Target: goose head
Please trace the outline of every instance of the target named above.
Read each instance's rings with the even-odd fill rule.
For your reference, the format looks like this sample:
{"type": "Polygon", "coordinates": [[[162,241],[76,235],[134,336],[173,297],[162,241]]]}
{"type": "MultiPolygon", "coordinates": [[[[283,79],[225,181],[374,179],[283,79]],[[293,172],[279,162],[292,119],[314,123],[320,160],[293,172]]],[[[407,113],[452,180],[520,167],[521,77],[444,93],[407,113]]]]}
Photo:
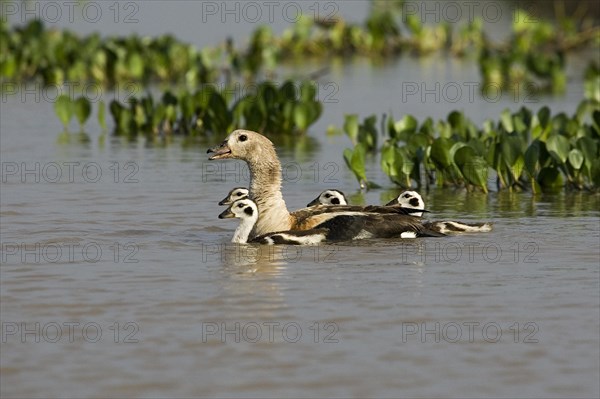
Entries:
{"type": "MultiPolygon", "coordinates": [[[[386,204],[386,206],[400,205],[398,206],[411,209],[425,209],[425,204],[421,196],[418,192],[414,191],[403,191],[398,197],[391,201],[386,204]]],[[[423,212],[412,213],[413,216],[422,217],[423,212]]]]}
{"type": "Polygon", "coordinates": [[[269,139],[262,135],[252,131],[239,129],[234,131],[218,146],[208,149],[207,153],[212,154],[208,160],[229,159],[240,159],[252,164],[257,164],[277,160],[277,156],[273,144],[269,139]]]}
{"type": "Polygon", "coordinates": [[[243,187],[237,187],[233,189],[232,189],[225,198],[218,203],[218,205],[231,205],[234,201],[242,199],[248,198],[249,194],[249,190],[243,187]]]}
{"type": "Polygon", "coordinates": [[[246,199],[237,200],[232,203],[229,207],[218,216],[220,219],[229,218],[238,218],[247,221],[255,221],[258,217],[258,210],[256,204],[250,199],[246,198],[246,199]]]}
{"type": "Polygon", "coordinates": [[[248,198],[244,199],[236,200],[223,212],[219,216],[220,219],[227,218],[237,218],[241,220],[232,238],[231,242],[236,243],[247,243],[250,234],[258,218],[258,207],[254,202],[248,198]]]}
{"type": "Polygon", "coordinates": [[[343,192],[338,190],[330,189],[324,191],[316,198],[306,206],[309,207],[321,204],[326,205],[347,205],[348,203],[346,198],[343,192]]]}

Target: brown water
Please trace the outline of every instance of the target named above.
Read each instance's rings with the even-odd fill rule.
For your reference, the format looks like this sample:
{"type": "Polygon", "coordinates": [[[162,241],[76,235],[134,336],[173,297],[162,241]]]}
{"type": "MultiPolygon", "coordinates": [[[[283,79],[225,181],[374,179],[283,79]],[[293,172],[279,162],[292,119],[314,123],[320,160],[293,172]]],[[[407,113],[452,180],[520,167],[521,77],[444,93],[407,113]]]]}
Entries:
{"type": "MultiPolygon", "coordinates": [[[[56,132],[39,125],[52,118],[40,111],[38,122],[20,114],[21,104],[3,105],[11,117],[2,119],[2,159],[4,171],[1,195],[2,243],[1,292],[2,338],[2,395],[8,397],[97,396],[455,396],[597,396],[599,351],[598,324],[599,197],[585,194],[532,197],[527,194],[483,194],[436,190],[424,196],[433,217],[463,220],[492,220],[496,227],[492,233],[440,239],[368,241],[315,248],[234,246],[228,242],[236,223],[217,219],[217,202],[233,186],[244,185],[244,173],[219,176],[212,167],[235,169],[235,163],[207,163],[204,145],[162,147],[109,139],[104,148],[94,139],[88,144],[55,145],[56,132]],[[21,176],[24,167],[35,172],[21,176]]],[[[305,172],[298,182],[291,171],[283,191],[291,209],[303,206],[327,185],[322,174],[315,180],[314,163],[330,174],[329,153],[322,149],[294,158],[292,150],[281,150],[283,163],[305,172]]],[[[381,203],[394,193],[389,190],[350,196],[354,202],[381,203]]],[[[337,186],[352,194],[356,184],[340,164],[337,186]]]]}
{"type": "MultiPolygon", "coordinates": [[[[306,248],[239,246],[228,243],[237,223],[216,219],[222,209],[215,204],[233,187],[248,184],[242,163],[206,161],[207,142],[173,142],[168,145],[108,137],[103,145],[95,122],[86,124],[87,136],[73,134],[59,141],[60,124],[53,115],[51,99],[16,96],[3,97],[0,121],[2,176],[0,195],[1,250],[0,303],[2,330],[0,369],[1,397],[351,397],[599,397],[600,360],[600,196],[584,193],[535,196],[518,193],[467,193],[461,190],[433,190],[423,194],[432,218],[495,222],[492,233],[435,239],[366,241],[306,248]]],[[[465,109],[475,118],[493,117],[504,107],[515,109],[525,104],[512,98],[495,102],[462,100],[459,104],[398,99],[400,69],[404,80],[438,82],[468,81],[477,73],[472,64],[435,59],[423,62],[407,59],[376,69],[361,63],[333,69],[330,82],[338,84],[338,101],[325,104],[325,113],[307,138],[277,145],[285,168],[284,196],[290,209],[302,207],[325,188],[336,187],[348,193],[353,203],[382,203],[396,194],[374,162],[369,168],[371,177],[388,188],[360,194],[340,155],[348,139],[325,136],[328,124],[341,125],[343,113],[393,111],[398,119],[403,112],[442,118],[453,108],[465,109]]],[[[575,81],[565,97],[539,100],[556,110],[572,111],[581,95],[581,82],[575,81]]]]}

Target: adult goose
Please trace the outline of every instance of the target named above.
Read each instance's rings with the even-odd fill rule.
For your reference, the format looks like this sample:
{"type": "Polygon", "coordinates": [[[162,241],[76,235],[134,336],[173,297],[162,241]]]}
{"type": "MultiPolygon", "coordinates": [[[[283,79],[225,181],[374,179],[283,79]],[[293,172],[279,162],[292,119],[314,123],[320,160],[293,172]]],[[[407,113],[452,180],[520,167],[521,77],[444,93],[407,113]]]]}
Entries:
{"type": "MultiPolygon", "coordinates": [[[[445,234],[451,233],[472,232],[488,232],[492,230],[492,227],[490,223],[467,223],[456,221],[428,221],[423,223],[428,229],[445,234]]],[[[385,205],[390,206],[398,206],[406,208],[413,208],[417,210],[423,209],[425,208],[425,204],[420,194],[414,191],[404,191],[396,198],[385,205]]],[[[411,215],[418,217],[422,217],[422,213],[416,212],[411,215]]]]}
{"type": "Polygon", "coordinates": [[[206,153],[212,153],[208,160],[227,159],[243,159],[248,165],[250,173],[250,187],[249,196],[257,204],[258,218],[250,234],[250,239],[273,232],[295,230],[310,230],[325,222],[330,222],[330,228],[342,233],[346,231],[353,233],[358,230],[358,234],[351,234],[357,238],[383,238],[400,237],[405,233],[417,236],[440,236],[444,234],[427,230],[418,218],[408,216],[404,208],[379,206],[360,207],[354,206],[328,206],[320,205],[301,209],[292,213],[289,212],[281,194],[281,165],[272,142],[258,133],[246,130],[234,130],[220,146],[209,149],[206,153]]]}

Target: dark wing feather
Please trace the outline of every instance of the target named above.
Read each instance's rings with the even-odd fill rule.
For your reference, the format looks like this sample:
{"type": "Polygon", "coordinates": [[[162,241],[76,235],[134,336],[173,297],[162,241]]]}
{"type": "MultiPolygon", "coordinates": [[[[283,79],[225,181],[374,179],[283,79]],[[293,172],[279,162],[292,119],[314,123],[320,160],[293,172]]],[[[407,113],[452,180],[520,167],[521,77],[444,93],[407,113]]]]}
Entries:
{"type": "Polygon", "coordinates": [[[402,233],[409,232],[415,232],[418,237],[441,237],[446,235],[429,229],[422,224],[420,219],[414,217],[401,214],[382,214],[370,213],[362,215],[342,215],[334,217],[315,227],[328,229],[327,240],[340,241],[350,240],[354,238],[363,231],[370,233],[377,238],[391,238],[400,237],[402,233]]]}
{"type": "Polygon", "coordinates": [[[398,206],[386,206],[370,205],[365,207],[361,206],[345,205],[318,205],[300,209],[291,213],[292,217],[296,219],[298,225],[303,224],[308,219],[315,216],[331,213],[344,212],[361,212],[381,214],[393,214],[410,215],[411,213],[422,212],[427,212],[426,210],[420,209],[405,208],[398,206]]]}

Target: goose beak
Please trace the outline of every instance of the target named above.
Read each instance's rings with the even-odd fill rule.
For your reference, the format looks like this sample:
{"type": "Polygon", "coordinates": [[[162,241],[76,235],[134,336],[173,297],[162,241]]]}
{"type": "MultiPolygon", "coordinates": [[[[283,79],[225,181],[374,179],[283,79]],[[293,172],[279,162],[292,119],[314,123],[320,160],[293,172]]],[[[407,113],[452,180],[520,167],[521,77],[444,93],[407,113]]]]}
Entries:
{"type": "Polygon", "coordinates": [[[220,214],[219,214],[218,218],[221,219],[228,218],[232,218],[236,216],[231,212],[231,208],[229,206],[227,209],[220,214]]]}
{"type": "Polygon", "coordinates": [[[319,204],[319,199],[317,198],[315,199],[309,203],[308,202],[307,207],[315,206],[319,204]]]}
{"type": "Polygon", "coordinates": [[[209,160],[213,160],[222,159],[232,158],[232,155],[231,150],[228,145],[227,141],[224,141],[223,143],[218,146],[208,149],[207,152],[208,154],[212,153],[215,154],[211,156],[210,155],[209,160]]]}

